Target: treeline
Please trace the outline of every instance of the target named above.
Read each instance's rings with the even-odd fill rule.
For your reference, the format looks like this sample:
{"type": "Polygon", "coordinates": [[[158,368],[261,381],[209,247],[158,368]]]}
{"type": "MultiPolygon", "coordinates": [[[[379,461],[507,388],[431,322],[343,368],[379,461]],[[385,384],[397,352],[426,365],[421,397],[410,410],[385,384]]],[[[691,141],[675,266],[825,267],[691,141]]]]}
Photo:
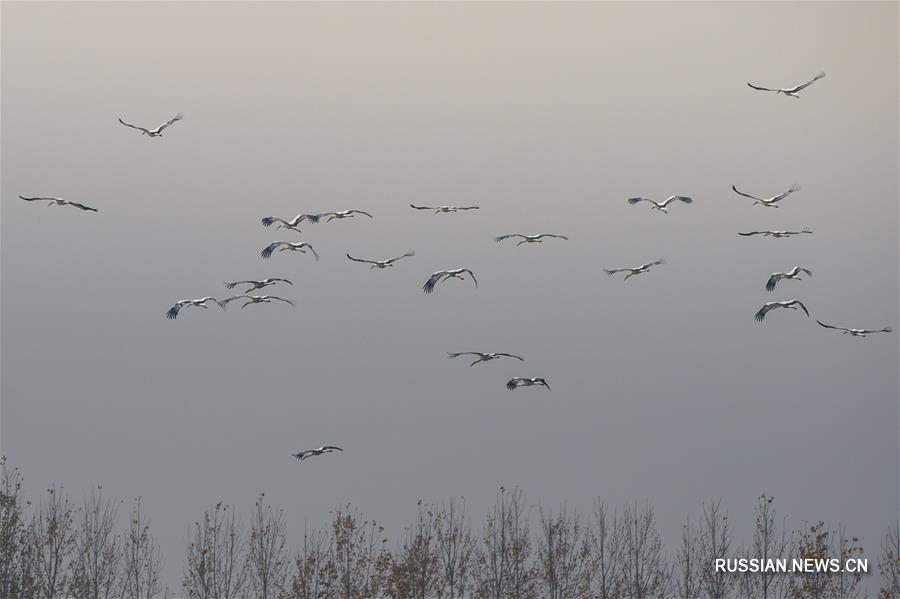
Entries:
{"type": "MultiPolygon", "coordinates": [[[[859,540],[840,527],[812,521],[792,531],[776,513],[772,496],[761,495],[756,503],[752,538],[742,544],[734,540],[728,516],[718,500],[703,503],[698,521],[685,520],[677,546],[665,549],[650,504],[633,503],[613,511],[598,499],[589,515],[580,515],[563,506],[554,511],[528,506],[522,491],[500,488],[495,504],[484,518],[473,524],[463,498],[451,498],[435,506],[419,502],[415,520],[392,540],[381,526],[348,504],[333,511],[329,528],[305,531],[297,547],[288,541],[286,513],[267,504],[261,494],[246,519],[238,516],[234,509],[222,503],[211,506],[191,528],[183,562],[181,589],[167,589],[163,581],[161,553],[138,498],[131,504],[124,519],[119,503],[104,496],[101,487],[76,503],[59,488],[50,488],[32,503],[23,496],[21,475],[0,459],[0,599],[146,599],[185,597],[200,599],[324,599],[409,598],[559,599],[682,598],[846,599],[864,596],[861,574],[846,573],[795,574],[783,572],[717,574],[713,567],[716,558],[856,558],[864,554],[859,540]]],[[[881,577],[869,576],[865,583],[880,599],[900,599],[900,525],[895,524],[882,539],[877,566],[881,577]]]]}

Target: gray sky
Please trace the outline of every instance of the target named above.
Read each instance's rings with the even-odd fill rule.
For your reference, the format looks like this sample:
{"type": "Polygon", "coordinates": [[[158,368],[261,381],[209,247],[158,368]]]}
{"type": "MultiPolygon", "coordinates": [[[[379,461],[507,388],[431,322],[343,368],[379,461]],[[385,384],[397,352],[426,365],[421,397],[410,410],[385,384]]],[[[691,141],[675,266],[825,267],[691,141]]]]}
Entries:
{"type": "Polygon", "coordinates": [[[439,4],[2,3],[2,450],[35,490],[61,483],[78,496],[100,482],[112,497],[143,496],[176,582],[188,527],[207,505],[221,498],[248,512],[258,491],[286,509],[293,524],[325,525],[328,509],[350,500],[395,533],[414,516],[415,502],[463,494],[479,519],[501,485],[523,487],[531,500],[585,510],[598,494],[613,504],[650,498],[670,545],[684,516],[697,514],[701,500],[720,496],[744,538],[757,494],[772,493],[792,526],[804,519],[844,523],[873,554],[880,537],[898,515],[898,339],[896,333],[858,341],[823,329],[799,313],[781,310],[757,325],[752,314],[766,301],[800,297],[817,319],[854,327],[898,326],[898,4],[892,3],[439,4]],[[171,323],[162,314],[179,298],[227,294],[223,280],[285,275],[296,285],[279,291],[299,304],[188,311],[171,323]],[[303,226],[303,236],[264,229],[259,218],[349,208],[371,211],[375,217],[303,226]],[[804,187],[778,210],[763,209],[734,195],[729,186],[772,196],[796,181],[804,187]],[[472,267],[481,287],[451,280],[426,297],[420,287],[432,270],[472,267]],[[314,244],[323,259],[291,253],[260,260],[259,252],[269,241],[299,237],[314,244]],[[778,87],[803,82],[821,69],[829,73],[798,100],[751,91],[746,81],[778,87]],[[636,194],[662,199],[674,192],[696,198],[664,215],[623,202],[636,194]],[[61,195],[100,208],[99,214],[22,203],[16,195],[61,195]],[[509,351],[528,359],[469,367],[446,351],[509,351]],[[639,264],[660,257],[669,263],[626,284],[605,276],[601,268],[639,264]],[[493,235],[546,231],[571,236],[532,247],[492,243],[493,235]],[[115,123],[117,117],[153,127],[182,110],[187,118],[151,141],[115,123]],[[382,272],[345,260],[344,253],[383,259],[410,249],[418,255],[382,272]],[[799,263],[816,277],[764,291],[767,275],[799,263]],[[737,237],[738,230],[804,228],[816,234],[783,240],[737,237]],[[297,464],[290,452],[324,443],[340,444],[347,452],[297,464]],[[409,204],[481,204],[481,211],[438,216],[409,209],[409,204]],[[503,388],[511,376],[547,376],[553,390],[503,388]]]}

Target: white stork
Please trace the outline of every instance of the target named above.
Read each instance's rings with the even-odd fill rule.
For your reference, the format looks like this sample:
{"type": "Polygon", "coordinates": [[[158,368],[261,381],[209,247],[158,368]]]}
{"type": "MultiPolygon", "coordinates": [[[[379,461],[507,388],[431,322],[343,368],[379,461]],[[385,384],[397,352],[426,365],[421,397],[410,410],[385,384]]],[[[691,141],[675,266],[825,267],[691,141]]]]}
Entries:
{"type": "Polygon", "coordinates": [[[804,234],[811,234],[814,232],[808,228],[805,228],[801,231],[791,231],[771,230],[761,231],[741,232],[737,233],[742,236],[752,236],[761,235],[765,237],[784,238],[804,234]]]}
{"type": "Polygon", "coordinates": [[[166,317],[171,320],[176,319],[181,309],[187,307],[200,307],[205,309],[208,308],[207,302],[213,302],[215,303],[224,310],[225,308],[225,303],[213,297],[203,297],[205,298],[180,300],[166,312],[166,317]]]}
{"type": "Polygon", "coordinates": [[[627,273],[623,280],[626,280],[631,277],[648,272],[651,267],[658,265],[665,264],[665,260],[661,258],[655,261],[643,264],[637,267],[630,268],[604,269],[607,275],[611,276],[621,272],[627,272],[627,273]]]}
{"type": "Polygon", "coordinates": [[[808,317],[810,316],[809,312],[805,305],[800,301],[796,299],[778,302],[769,302],[763,305],[756,313],[754,317],[757,321],[762,322],[768,312],[779,308],[798,309],[798,307],[804,311],[808,317]]]}
{"type": "Polygon", "coordinates": [[[98,212],[97,209],[83,204],[66,200],[62,198],[54,197],[25,197],[20,195],[19,198],[25,201],[31,202],[34,201],[46,201],[48,202],[47,206],[52,206],[56,205],[61,206],[69,205],[84,211],[89,211],[98,212]]]}
{"type": "Polygon", "coordinates": [[[346,210],[342,211],[321,213],[319,214],[306,215],[306,220],[312,223],[318,223],[323,218],[327,217],[326,222],[330,222],[331,220],[338,219],[352,218],[357,214],[361,214],[367,216],[371,219],[374,218],[370,213],[359,210],[346,210]]]}
{"type": "Polygon", "coordinates": [[[732,188],[734,192],[740,195],[754,200],[753,205],[760,205],[766,207],[778,208],[777,202],[779,202],[791,194],[800,190],[801,186],[795,184],[782,193],[768,198],[762,198],[748,194],[739,190],[733,184],[732,188]]]}
{"type": "Polygon", "coordinates": [[[512,391],[519,387],[541,385],[550,390],[550,387],[544,378],[522,378],[516,377],[508,381],[506,385],[508,391],[512,391]]]}
{"type": "Polygon", "coordinates": [[[270,258],[275,250],[280,251],[297,251],[305,254],[307,248],[314,255],[316,260],[319,261],[319,256],[312,246],[308,243],[304,242],[293,243],[284,241],[275,241],[264,248],[261,252],[261,256],[266,259],[270,258]]]}
{"type": "Polygon", "coordinates": [[[804,273],[811,277],[812,277],[812,272],[804,267],[796,266],[786,272],[777,272],[772,274],[769,278],[766,284],[766,290],[770,292],[774,291],[778,282],[782,280],[802,280],[800,274],[804,273]]]}
{"type": "Polygon", "coordinates": [[[442,281],[448,280],[452,278],[463,280],[465,279],[464,275],[467,273],[471,278],[477,289],[478,284],[477,280],[473,272],[469,269],[463,268],[458,269],[444,270],[437,271],[433,273],[423,286],[423,290],[428,294],[432,293],[436,284],[442,281]]]}
{"type": "Polygon", "coordinates": [[[658,210],[664,213],[668,213],[667,206],[675,201],[679,201],[690,205],[693,201],[691,197],[672,195],[662,202],[658,202],[645,197],[635,197],[627,199],[627,204],[635,205],[641,202],[647,202],[651,204],[651,210],[658,210]]]}
{"type": "Polygon", "coordinates": [[[470,364],[470,367],[480,363],[486,362],[497,359],[501,357],[505,357],[517,359],[524,362],[525,361],[523,357],[517,355],[506,353],[492,352],[488,353],[476,352],[460,352],[456,353],[448,353],[448,357],[452,359],[464,355],[470,355],[477,356],[477,359],[470,364]]]}
{"type": "Polygon", "coordinates": [[[868,334],[885,333],[891,333],[892,329],[888,327],[878,330],[856,329],[829,325],[817,320],[817,323],[824,328],[832,329],[842,331],[842,334],[848,334],[855,337],[865,338],[868,334]]]}
{"type": "Polygon", "coordinates": [[[245,293],[250,293],[258,289],[262,289],[268,286],[274,285],[280,282],[286,283],[290,285],[294,285],[291,281],[283,278],[277,278],[272,277],[260,280],[246,280],[231,282],[225,282],[224,284],[226,288],[231,289],[238,285],[246,284],[251,286],[245,290],[245,293]]]}
{"type": "Polygon", "coordinates": [[[290,455],[301,461],[309,457],[317,456],[336,451],[343,451],[343,449],[339,447],[326,445],[316,449],[304,450],[290,455]]]}
{"type": "Polygon", "coordinates": [[[166,128],[183,119],[184,117],[182,113],[178,113],[175,117],[152,130],[130,124],[119,118],[119,122],[123,125],[141,131],[141,135],[147,135],[152,138],[161,137],[163,132],[166,128]]]}
{"type": "Polygon", "coordinates": [[[394,263],[406,257],[416,256],[414,251],[409,251],[399,256],[381,261],[375,260],[359,259],[347,254],[346,255],[349,260],[357,262],[371,264],[370,269],[377,268],[382,269],[394,266],[394,263]]]}
{"type": "Polygon", "coordinates": [[[823,71],[817,74],[814,78],[807,82],[790,88],[781,88],[775,89],[762,87],[747,83],[748,86],[756,90],[762,91],[773,92],[783,94],[787,97],[791,97],[799,99],[799,92],[819,80],[825,77],[826,73],[823,71]]]}
{"type": "Polygon", "coordinates": [[[273,301],[278,301],[286,303],[292,306],[296,306],[294,302],[290,300],[275,296],[265,295],[257,295],[241,294],[222,300],[221,303],[223,310],[227,304],[233,301],[243,299],[247,300],[241,307],[242,309],[252,304],[257,304],[270,303],[273,301]]]}
{"type": "Polygon", "coordinates": [[[481,209],[479,206],[438,206],[434,207],[418,206],[410,203],[410,207],[411,207],[417,210],[433,210],[435,214],[442,213],[454,213],[458,211],[464,211],[481,209]]]}
{"type": "Polygon", "coordinates": [[[558,238],[568,240],[568,237],[562,235],[542,233],[543,234],[527,235],[517,233],[515,234],[510,234],[498,236],[494,238],[495,242],[499,243],[509,238],[520,238],[521,240],[516,245],[518,246],[524,243],[542,243],[543,238],[558,238]]]}

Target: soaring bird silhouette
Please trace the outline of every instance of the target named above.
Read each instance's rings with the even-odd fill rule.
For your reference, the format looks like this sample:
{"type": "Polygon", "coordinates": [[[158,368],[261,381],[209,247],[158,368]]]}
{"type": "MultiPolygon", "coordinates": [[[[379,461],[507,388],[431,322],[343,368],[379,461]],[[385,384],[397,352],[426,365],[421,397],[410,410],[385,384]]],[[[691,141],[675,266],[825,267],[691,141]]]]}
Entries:
{"type": "Polygon", "coordinates": [[[891,333],[892,329],[888,327],[878,330],[856,329],[829,325],[817,320],[817,323],[824,328],[832,329],[842,331],[842,334],[848,334],[852,336],[864,338],[869,334],[884,333],[891,333]]]}
{"type": "Polygon", "coordinates": [[[290,455],[301,461],[307,458],[324,454],[336,451],[343,451],[342,448],[334,446],[323,446],[317,449],[304,450],[290,455]]]}
{"type": "Polygon", "coordinates": [[[452,359],[464,355],[470,355],[477,356],[477,359],[470,364],[470,367],[483,362],[487,362],[501,357],[505,357],[517,359],[521,361],[525,361],[523,357],[507,353],[489,352],[491,353],[473,352],[460,352],[456,353],[448,353],[448,357],[452,359]]]}
{"type": "Polygon", "coordinates": [[[406,257],[416,256],[414,251],[409,251],[399,256],[381,261],[375,260],[359,259],[354,257],[349,254],[346,254],[347,258],[352,261],[370,264],[370,269],[377,268],[382,269],[394,266],[394,263],[406,257]]]}
{"type": "Polygon", "coordinates": [[[626,280],[631,277],[648,272],[653,266],[664,264],[665,260],[661,258],[655,261],[643,264],[637,267],[630,268],[604,269],[607,275],[611,276],[621,272],[627,272],[627,273],[623,280],[626,280]]]}
{"type": "Polygon", "coordinates": [[[293,301],[276,296],[264,295],[257,295],[242,294],[230,297],[221,301],[221,304],[224,309],[227,304],[233,301],[243,299],[247,300],[241,307],[242,309],[252,304],[270,303],[273,301],[278,301],[286,303],[292,306],[296,305],[293,301]]]}
{"type": "Polygon", "coordinates": [[[451,213],[461,211],[476,210],[481,208],[478,206],[438,206],[434,207],[418,206],[410,203],[410,207],[419,210],[431,210],[435,211],[435,214],[442,213],[451,213]]]}
{"type": "Polygon", "coordinates": [[[809,311],[803,303],[796,299],[793,299],[788,301],[774,302],[769,302],[763,305],[756,313],[754,317],[757,321],[762,322],[768,312],[779,308],[802,309],[808,317],[810,316],[809,311]]]}
{"type": "Polygon", "coordinates": [[[544,378],[522,378],[516,377],[508,381],[506,385],[508,391],[512,391],[519,387],[541,385],[550,390],[550,387],[544,378]]]}
{"type": "Polygon", "coordinates": [[[308,248],[318,262],[319,256],[312,246],[308,243],[304,242],[293,243],[284,241],[275,241],[264,248],[261,252],[261,256],[267,259],[271,257],[274,251],[297,251],[305,254],[308,248]]]}
{"type": "Polygon", "coordinates": [[[183,119],[184,117],[182,113],[178,113],[175,117],[153,129],[148,129],[130,124],[119,118],[118,121],[123,125],[141,131],[141,135],[147,135],[152,138],[161,137],[163,132],[166,128],[183,119]]]}
{"type": "Polygon", "coordinates": [[[791,194],[800,190],[801,189],[799,185],[794,184],[788,189],[782,193],[768,198],[762,198],[748,194],[739,190],[733,184],[732,188],[734,192],[740,195],[754,200],[753,205],[760,205],[766,207],[778,208],[777,203],[784,199],[791,194]]]}
{"type": "Polygon", "coordinates": [[[269,216],[261,219],[261,222],[264,226],[269,227],[274,224],[278,223],[277,229],[285,228],[293,230],[299,233],[302,232],[297,225],[305,220],[309,220],[310,215],[303,214],[299,214],[288,221],[278,217],[269,216]]]}
{"type": "Polygon", "coordinates": [[[647,202],[651,204],[651,210],[658,210],[664,213],[668,213],[667,206],[676,201],[680,201],[689,205],[693,201],[691,197],[673,195],[661,202],[657,202],[651,199],[644,197],[635,197],[627,199],[627,204],[635,205],[641,202],[647,202]]]}
{"type": "Polygon", "coordinates": [[[467,273],[471,278],[477,289],[478,283],[474,274],[471,270],[464,268],[458,268],[460,269],[443,270],[437,271],[433,273],[423,286],[424,291],[429,294],[433,292],[435,285],[439,282],[451,279],[452,278],[463,280],[465,279],[464,275],[467,273]]]}
{"type": "Polygon", "coordinates": [[[774,291],[778,282],[782,280],[803,280],[800,276],[801,273],[805,273],[810,277],[812,277],[812,272],[804,267],[796,266],[786,272],[777,272],[772,274],[767,281],[766,288],[769,292],[774,291]]]}
{"type": "Polygon", "coordinates": [[[367,216],[371,219],[374,218],[370,213],[359,210],[343,210],[345,211],[330,212],[315,214],[305,215],[305,220],[306,220],[312,223],[318,223],[323,218],[327,217],[326,222],[330,222],[331,220],[338,219],[352,218],[357,214],[361,214],[367,216]]]}
{"type": "Polygon", "coordinates": [[[25,201],[31,202],[34,201],[48,201],[48,206],[52,206],[56,205],[61,206],[69,205],[84,211],[89,211],[98,212],[97,208],[90,207],[83,204],[66,200],[62,198],[52,197],[25,197],[20,195],[19,198],[25,201]]]}
{"type": "Polygon", "coordinates": [[[521,245],[524,243],[541,243],[544,238],[558,238],[568,240],[568,237],[561,235],[542,233],[543,234],[527,235],[515,233],[513,234],[502,235],[494,238],[495,242],[499,243],[508,238],[522,238],[516,245],[521,245]]]}
{"type": "Polygon", "coordinates": [[[286,283],[290,285],[294,285],[291,281],[283,278],[274,278],[270,277],[262,280],[247,280],[224,283],[225,287],[231,289],[238,285],[246,284],[251,286],[244,292],[248,294],[258,289],[262,289],[268,286],[274,285],[280,282],[286,283]]]}
{"type": "Polygon", "coordinates": [[[805,228],[800,231],[789,231],[771,230],[761,231],[741,232],[737,233],[742,236],[750,236],[761,235],[765,237],[784,238],[804,234],[811,234],[814,232],[808,228],[805,228]]]}
{"type": "Polygon", "coordinates": [[[205,298],[180,300],[166,312],[166,317],[172,320],[176,319],[181,309],[188,307],[200,307],[205,309],[208,308],[207,303],[212,302],[216,303],[220,308],[225,309],[225,303],[213,297],[203,297],[205,298]]]}
{"type": "Polygon", "coordinates": [[[767,88],[747,83],[748,86],[756,90],[762,91],[773,92],[783,94],[788,97],[793,97],[799,99],[799,92],[819,80],[825,77],[826,73],[823,71],[818,73],[815,77],[807,82],[794,87],[773,89],[771,88],[767,88]]]}

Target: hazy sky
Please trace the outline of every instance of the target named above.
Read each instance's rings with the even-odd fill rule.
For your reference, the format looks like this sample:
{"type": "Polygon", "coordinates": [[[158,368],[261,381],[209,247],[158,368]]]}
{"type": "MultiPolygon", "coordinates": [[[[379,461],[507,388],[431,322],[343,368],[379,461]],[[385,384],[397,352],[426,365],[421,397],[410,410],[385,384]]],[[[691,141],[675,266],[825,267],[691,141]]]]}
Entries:
{"type": "Polygon", "coordinates": [[[533,501],[585,510],[598,494],[613,505],[650,498],[670,546],[684,516],[697,514],[702,499],[721,497],[741,538],[747,538],[755,496],[771,493],[791,525],[820,518],[860,535],[870,557],[898,511],[898,334],[856,340],[816,326],[814,318],[846,327],[898,326],[898,3],[496,4],[2,3],[2,452],[24,472],[31,491],[60,483],[79,496],[98,482],[114,497],[142,496],[166,555],[169,578],[177,582],[188,526],[219,498],[248,512],[258,491],[286,509],[293,524],[326,525],[328,510],[350,500],[398,536],[417,503],[463,494],[479,519],[501,485],[520,485],[533,501]],[[277,290],[299,304],[186,311],[172,323],[163,314],[177,299],[228,294],[222,281],[284,275],[296,285],[277,290]],[[264,229],[259,218],[351,208],[376,216],[302,227],[303,235],[264,229]],[[450,280],[429,297],[420,288],[432,270],[472,267],[481,286],[450,280]],[[746,81],[782,87],[805,81],[821,69],[829,74],[796,99],[751,91],[746,81]],[[736,197],[730,185],[769,197],[796,182],[804,187],[775,211],[736,197]],[[519,352],[528,359],[469,366],[445,352],[472,350],[519,352]],[[635,194],[661,199],[674,193],[695,197],[665,215],[624,203],[635,194]],[[309,240],[323,257],[284,252],[265,262],[258,252],[272,240],[309,240]],[[494,234],[547,231],[571,237],[523,247],[492,243],[494,234]],[[16,195],[58,195],[98,207],[98,214],[21,202],[16,195]],[[601,268],[635,265],[661,257],[669,263],[627,283],[605,276],[601,268]],[[765,301],[801,298],[813,313],[774,312],[760,325],[752,316],[765,301]],[[767,275],[799,264],[813,270],[815,278],[764,291],[767,275]],[[182,110],[187,116],[158,140],[117,125],[116,117],[153,127],[182,110]],[[383,259],[411,249],[418,255],[382,272],[349,262],[343,253],[383,259]],[[808,227],[815,235],[782,240],[738,237],[737,231],[808,227]],[[409,204],[479,204],[482,210],[439,216],[409,209],[409,204]],[[298,464],[289,453],[327,442],[347,451],[298,464]],[[511,376],[546,376],[553,388],[504,390],[511,376]]]}

